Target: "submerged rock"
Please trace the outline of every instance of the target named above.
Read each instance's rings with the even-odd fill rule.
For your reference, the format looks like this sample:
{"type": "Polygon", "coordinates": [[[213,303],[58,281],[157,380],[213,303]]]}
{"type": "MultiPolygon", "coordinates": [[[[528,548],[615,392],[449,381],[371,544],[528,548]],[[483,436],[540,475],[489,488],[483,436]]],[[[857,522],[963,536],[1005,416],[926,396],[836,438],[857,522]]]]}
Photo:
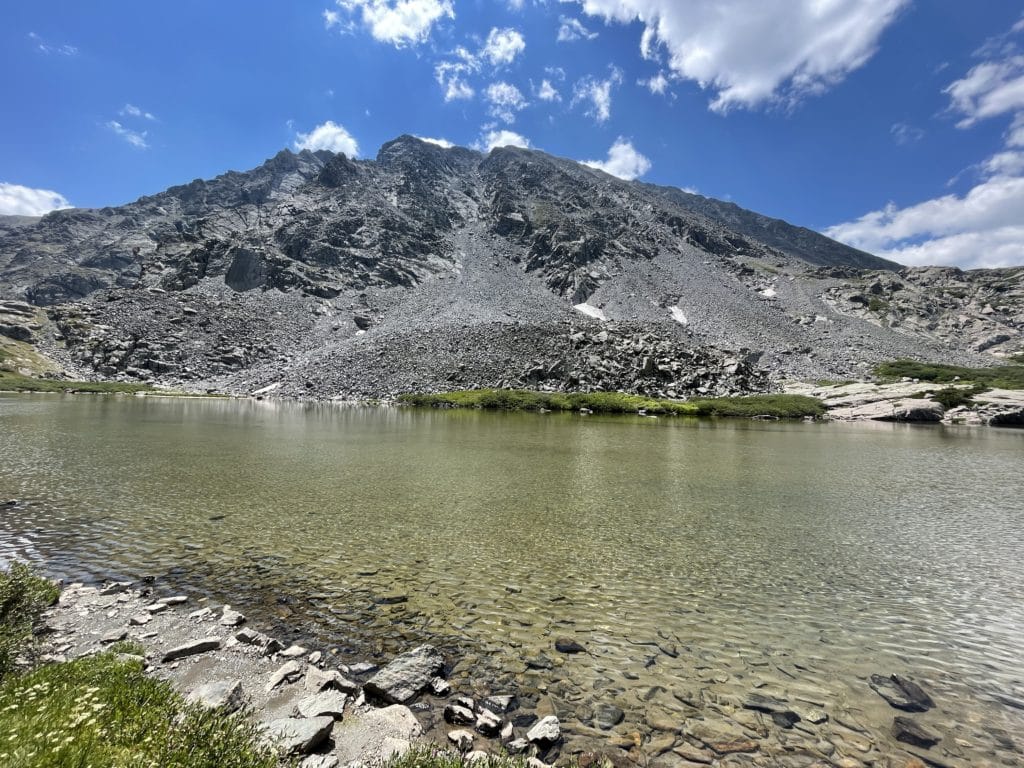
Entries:
{"type": "Polygon", "coordinates": [[[908,717],[895,716],[893,726],[893,736],[899,741],[923,748],[929,749],[940,741],[942,737],[927,730],[908,717]]]}
{"type": "Polygon", "coordinates": [[[916,683],[912,680],[895,674],[888,677],[876,674],[871,676],[869,683],[871,688],[895,708],[910,712],[924,712],[934,707],[934,702],[926,692],[916,683]]]}

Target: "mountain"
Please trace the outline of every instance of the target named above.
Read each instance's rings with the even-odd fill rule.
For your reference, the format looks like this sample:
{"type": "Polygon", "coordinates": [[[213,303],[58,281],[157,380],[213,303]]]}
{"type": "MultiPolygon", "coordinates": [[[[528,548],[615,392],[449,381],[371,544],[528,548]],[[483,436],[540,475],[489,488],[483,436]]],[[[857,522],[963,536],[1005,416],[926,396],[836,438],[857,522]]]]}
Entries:
{"type": "Polygon", "coordinates": [[[1019,273],[979,282],[967,274],[964,304],[955,308],[980,323],[959,341],[948,324],[892,324],[875,293],[862,305],[851,299],[878,283],[891,293],[916,286],[916,272],[781,221],[673,188],[623,181],[600,171],[534,150],[506,147],[485,154],[402,136],[382,146],[375,160],[355,160],[328,152],[281,152],[256,169],[191,182],[116,208],[60,210],[34,221],[0,222],[0,297],[46,307],[52,328],[36,332],[40,348],[74,374],[149,379],[185,386],[247,391],[271,386],[281,393],[321,396],[384,395],[404,390],[493,385],[526,385],[559,388],[620,388],[666,395],[763,389],[781,377],[846,377],[860,374],[875,361],[904,355],[975,363],[1019,348],[1019,273]],[[1004,300],[973,306],[998,288],[1004,300]],[[977,350],[979,337],[1008,337],[977,350]]]}

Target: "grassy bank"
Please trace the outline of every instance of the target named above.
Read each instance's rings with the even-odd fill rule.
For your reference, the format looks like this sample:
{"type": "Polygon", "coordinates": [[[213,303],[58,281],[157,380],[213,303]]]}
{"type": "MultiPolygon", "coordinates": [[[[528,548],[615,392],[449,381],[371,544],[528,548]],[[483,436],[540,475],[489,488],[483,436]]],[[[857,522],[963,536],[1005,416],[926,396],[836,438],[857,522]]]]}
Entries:
{"type": "Polygon", "coordinates": [[[569,393],[497,389],[480,389],[431,394],[406,394],[399,397],[399,402],[416,407],[457,408],[472,408],[498,410],[557,411],[577,411],[584,408],[597,413],[635,413],[643,411],[649,414],[691,416],[750,417],[765,416],[781,418],[798,418],[823,415],[826,409],[818,399],[799,395],[760,395],[699,399],[683,401],[653,398],[617,392],[569,393]]]}
{"type": "Polygon", "coordinates": [[[166,393],[149,385],[140,383],[114,382],[94,382],[28,377],[9,371],[0,370],[0,391],[59,393],[71,391],[84,393],[105,394],[113,394],[117,393],[134,394],[139,392],[156,393],[166,393]]]}
{"type": "Polygon", "coordinates": [[[31,646],[33,628],[43,610],[57,597],[57,586],[33,574],[25,565],[15,564],[6,572],[0,572],[0,646],[4,652],[0,674],[0,765],[21,768],[125,768],[137,766],[168,768],[276,768],[280,763],[272,750],[260,742],[256,728],[242,715],[229,715],[186,704],[167,682],[144,676],[142,658],[123,653],[138,654],[139,647],[125,644],[106,653],[65,662],[42,665],[23,673],[12,668],[16,656],[24,657],[31,646]]]}
{"type": "Polygon", "coordinates": [[[1024,364],[1011,364],[982,368],[918,362],[913,360],[902,359],[879,364],[874,368],[874,375],[883,382],[898,381],[904,377],[937,383],[951,383],[955,381],[962,384],[972,384],[981,387],[1019,390],[1024,388],[1024,364]]]}

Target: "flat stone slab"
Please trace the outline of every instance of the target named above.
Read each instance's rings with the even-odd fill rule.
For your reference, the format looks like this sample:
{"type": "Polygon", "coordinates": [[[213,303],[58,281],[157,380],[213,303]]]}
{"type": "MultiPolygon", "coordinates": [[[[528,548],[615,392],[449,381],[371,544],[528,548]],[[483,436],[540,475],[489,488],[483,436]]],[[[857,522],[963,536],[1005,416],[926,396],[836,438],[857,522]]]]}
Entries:
{"type": "Polygon", "coordinates": [[[266,725],[265,733],[267,738],[275,744],[280,754],[285,755],[302,755],[309,754],[328,738],[334,726],[334,718],[325,716],[310,718],[284,718],[272,721],[266,725]]]}
{"type": "Polygon", "coordinates": [[[186,696],[186,700],[210,709],[217,709],[222,708],[229,713],[236,711],[241,708],[245,700],[243,688],[240,680],[231,680],[229,681],[216,681],[202,685],[191,692],[186,696]]]}
{"type": "Polygon", "coordinates": [[[163,663],[168,663],[183,658],[220,649],[221,647],[221,640],[215,637],[211,637],[193,641],[179,646],[166,651],[162,658],[163,663]]]}
{"type": "Polygon", "coordinates": [[[876,674],[871,676],[869,686],[893,707],[907,712],[924,712],[934,707],[934,702],[926,692],[916,683],[912,680],[895,674],[888,677],[876,674]]]}
{"type": "Polygon", "coordinates": [[[440,652],[430,645],[423,645],[399,656],[374,675],[364,686],[367,695],[393,703],[406,703],[427,687],[442,668],[445,661],[440,652]]]}
{"type": "Polygon", "coordinates": [[[348,696],[336,690],[328,690],[305,698],[299,701],[295,708],[295,716],[310,717],[329,716],[337,720],[342,719],[348,696]]]}

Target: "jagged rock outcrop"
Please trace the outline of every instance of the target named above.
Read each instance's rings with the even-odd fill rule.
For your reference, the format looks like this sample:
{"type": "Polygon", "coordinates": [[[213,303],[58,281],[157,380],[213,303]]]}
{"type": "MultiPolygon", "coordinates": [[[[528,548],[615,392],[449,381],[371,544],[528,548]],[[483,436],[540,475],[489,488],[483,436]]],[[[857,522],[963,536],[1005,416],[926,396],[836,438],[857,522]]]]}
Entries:
{"type": "Polygon", "coordinates": [[[798,227],[678,190],[623,181],[586,166],[531,150],[507,147],[487,153],[439,146],[406,135],[384,145],[372,161],[326,152],[282,152],[255,169],[192,182],[117,208],[58,210],[37,220],[0,220],[0,297],[46,307],[50,325],[33,329],[33,344],[76,376],[145,380],[190,388],[327,397],[378,396],[413,390],[505,385],[558,389],[619,389],[678,397],[762,390],[779,378],[857,378],[879,360],[905,356],[979,364],[1021,350],[1020,270],[960,274],[907,270],[798,227]]]}

